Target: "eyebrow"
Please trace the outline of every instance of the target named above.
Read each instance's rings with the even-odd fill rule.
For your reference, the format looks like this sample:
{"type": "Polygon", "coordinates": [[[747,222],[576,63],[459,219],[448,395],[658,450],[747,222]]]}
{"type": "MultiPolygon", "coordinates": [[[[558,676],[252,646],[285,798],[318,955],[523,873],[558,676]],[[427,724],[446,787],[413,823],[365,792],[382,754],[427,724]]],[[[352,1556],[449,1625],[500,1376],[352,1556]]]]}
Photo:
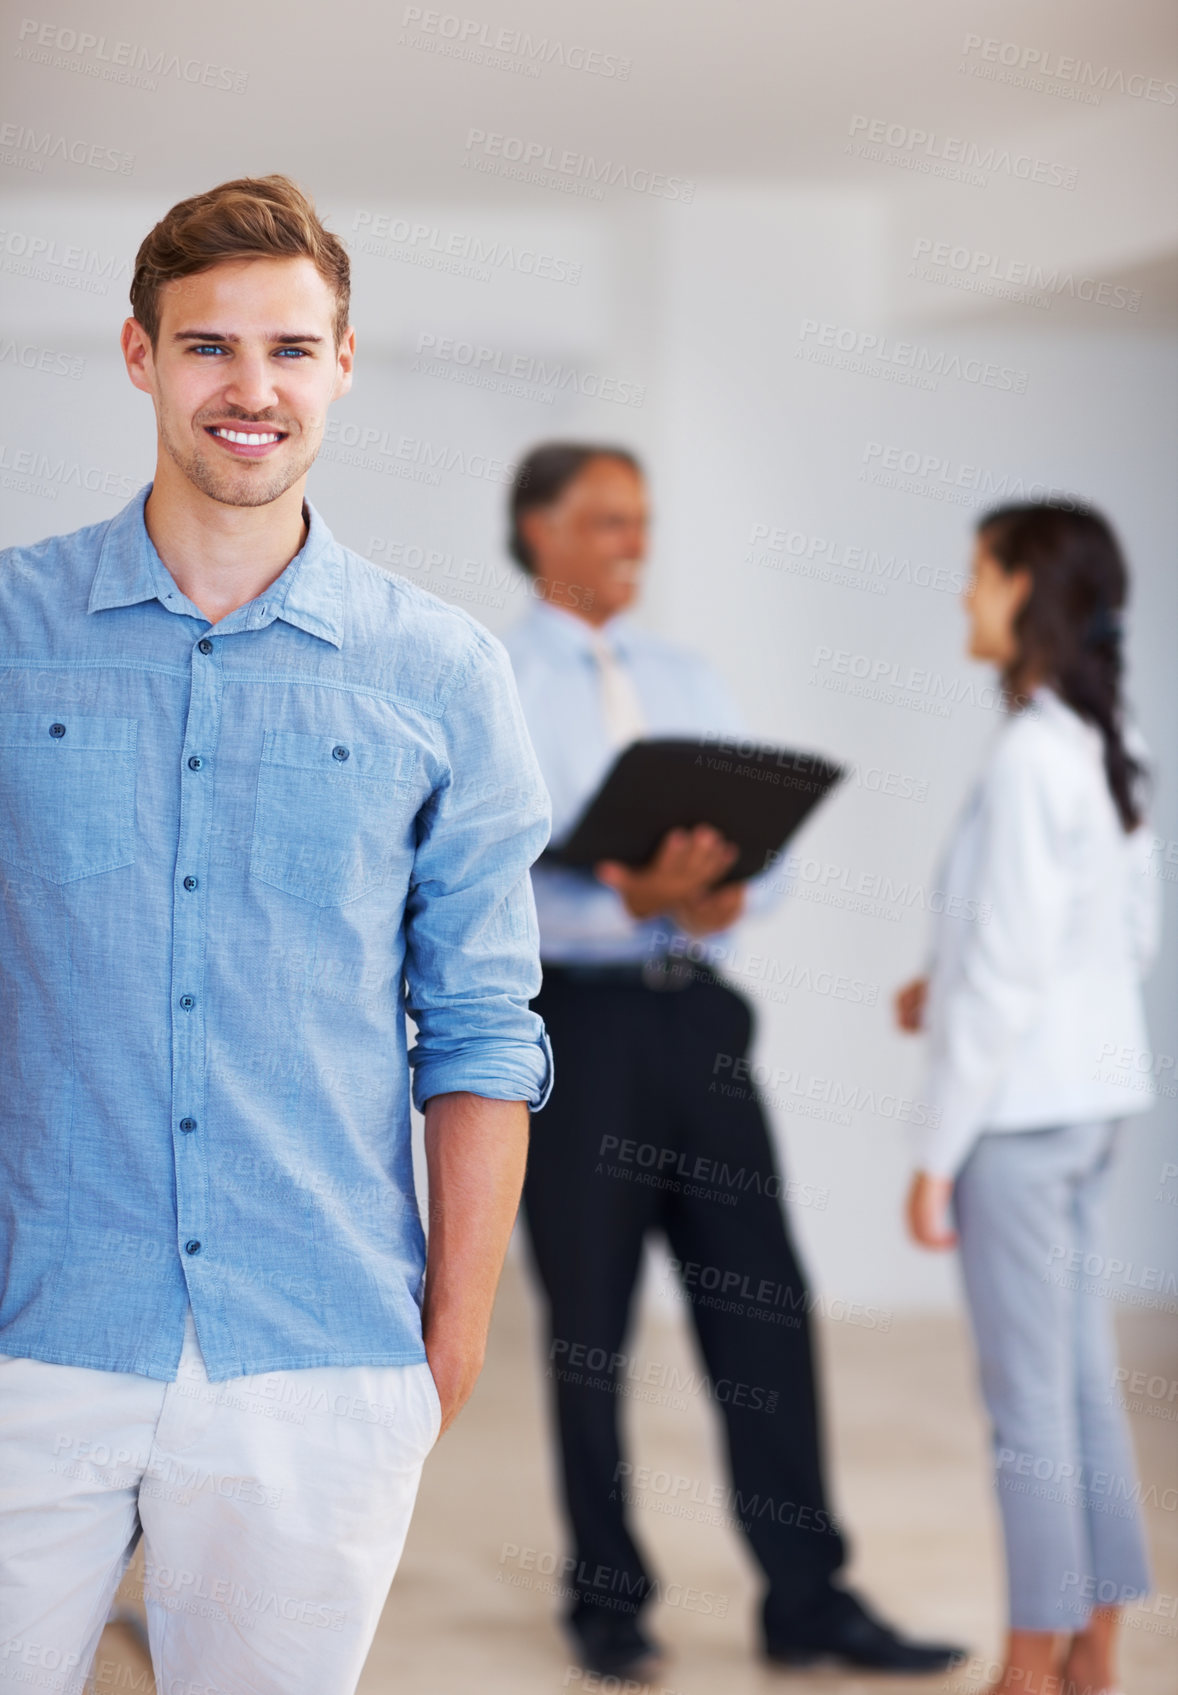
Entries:
{"type": "MultiPolygon", "coordinates": [[[[197,330],[174,332],[174,341],[214,342],[232,344],[240,344],[241,337],[224,332],[197,330]]],[[[279,344],[322,343],[325,338],[320,335],[311,333],[303,334],[274,333],[262,338],[268,341],[279,344]]]]}

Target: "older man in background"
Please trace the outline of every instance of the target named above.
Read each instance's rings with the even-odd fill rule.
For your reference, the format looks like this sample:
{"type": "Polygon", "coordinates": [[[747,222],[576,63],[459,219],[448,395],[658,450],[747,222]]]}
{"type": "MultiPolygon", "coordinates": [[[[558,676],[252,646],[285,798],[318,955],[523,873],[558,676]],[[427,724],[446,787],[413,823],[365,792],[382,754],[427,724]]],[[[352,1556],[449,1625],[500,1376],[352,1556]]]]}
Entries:
{"type": "MultiPolygon", "coordinates": [[[[936,1672],[951,1664],[958,1650],[904,1639],[837,1583],[847,1550],[826,1498],[807,1287],[782,1214],[777,1159],[754,1087],[715,1088],[717,1057],[735,1066],[750,1046],[751,1008],[711,968],[683,959],[690,938],[710,936],[723,956],[726,932],[747,909],[764,910],[776,892],[765,880],[717,886],[737,851],[711,827],[671,831],[645,867],[604,862],[589,873],[542,862],[533,871],[545,982],[536,1002],[553,1040],[561,1082],[532,1133],[523,1204],[535,1265],[548,1302],[549,1347],[565,1506],[577,1560],[569,1628],[583,1663],[604,1675],[655,1676],[658,1651],[638,1618],[657,1587],[629,1529],[616,1386],[559,1365],[572,1352],[616,1362],[623,1352],[645,1241],[661,1230],[676,1261],[724,1427],[733,1485],[732,1510],[766,1579],[760,1634],[767,1659],[791,1667],[827,1657],[881,1671],[936,1672]],[[626,1143],[648,1145],[672,1172],[743,1171],[748,1181],[719,1191],[704,1181],[627,1182],[611,1152],[626,1143]],[[706,1293],[717,1268],[747,1289],[768,1291],[760,1311],[706,1293]]],[[[649,517],[643,473],[628,449],[553,443],[533,450],[520,465],[511,496],[511,553],[536,580],[537,598],[507,638],[528,726],[552,800],[554,843],[566,835],[622,747],[642,736],[741,735],[744,727],[727,689],[707,662],[640,629],[627,615],[639,592],[649,517]]]]}

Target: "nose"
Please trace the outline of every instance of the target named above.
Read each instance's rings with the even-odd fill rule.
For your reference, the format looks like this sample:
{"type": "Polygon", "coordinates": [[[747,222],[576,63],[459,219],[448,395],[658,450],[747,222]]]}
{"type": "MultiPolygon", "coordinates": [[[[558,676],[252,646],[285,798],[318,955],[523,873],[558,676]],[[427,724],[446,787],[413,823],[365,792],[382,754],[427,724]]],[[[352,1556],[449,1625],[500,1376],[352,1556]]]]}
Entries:
{"type": "Polygon", "coordinates": [[[241,350],[233,361],[233,368],[224,391],[224,397],[227,404],[245,412],[262,413],[275,406],[278,398],[273,367],[263,352],[254,353],[241,350]]]}

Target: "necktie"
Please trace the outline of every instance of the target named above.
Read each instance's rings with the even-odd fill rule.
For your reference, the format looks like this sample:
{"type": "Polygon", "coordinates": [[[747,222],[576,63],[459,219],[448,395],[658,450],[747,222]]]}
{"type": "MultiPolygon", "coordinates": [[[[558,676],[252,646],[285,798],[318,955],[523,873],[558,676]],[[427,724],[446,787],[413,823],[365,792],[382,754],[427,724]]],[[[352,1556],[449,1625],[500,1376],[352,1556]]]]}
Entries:
{"type": "Polygon", "coordinates": [[[601,633],[594,630],[591,635],[591,647],[598,668],[603,715],[608,736],[613,747],[620,748],[643,736],[647,728],[646,722],[633,680],[601,633]]]}

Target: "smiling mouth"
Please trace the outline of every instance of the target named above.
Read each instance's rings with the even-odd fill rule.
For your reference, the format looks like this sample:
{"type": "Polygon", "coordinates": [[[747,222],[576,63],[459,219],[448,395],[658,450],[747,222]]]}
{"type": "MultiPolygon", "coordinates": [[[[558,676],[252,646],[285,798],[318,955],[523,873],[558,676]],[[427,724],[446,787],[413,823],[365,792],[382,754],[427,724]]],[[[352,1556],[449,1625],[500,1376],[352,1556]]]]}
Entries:
{"type": "Polygon", "coordinates": [[[206,432],[215,438],[237,446],[252,447],[263,447],[273,445],[285,439],[287,432],[273,431],[249,431],[222,426],[208,426],[206,432]]]}

